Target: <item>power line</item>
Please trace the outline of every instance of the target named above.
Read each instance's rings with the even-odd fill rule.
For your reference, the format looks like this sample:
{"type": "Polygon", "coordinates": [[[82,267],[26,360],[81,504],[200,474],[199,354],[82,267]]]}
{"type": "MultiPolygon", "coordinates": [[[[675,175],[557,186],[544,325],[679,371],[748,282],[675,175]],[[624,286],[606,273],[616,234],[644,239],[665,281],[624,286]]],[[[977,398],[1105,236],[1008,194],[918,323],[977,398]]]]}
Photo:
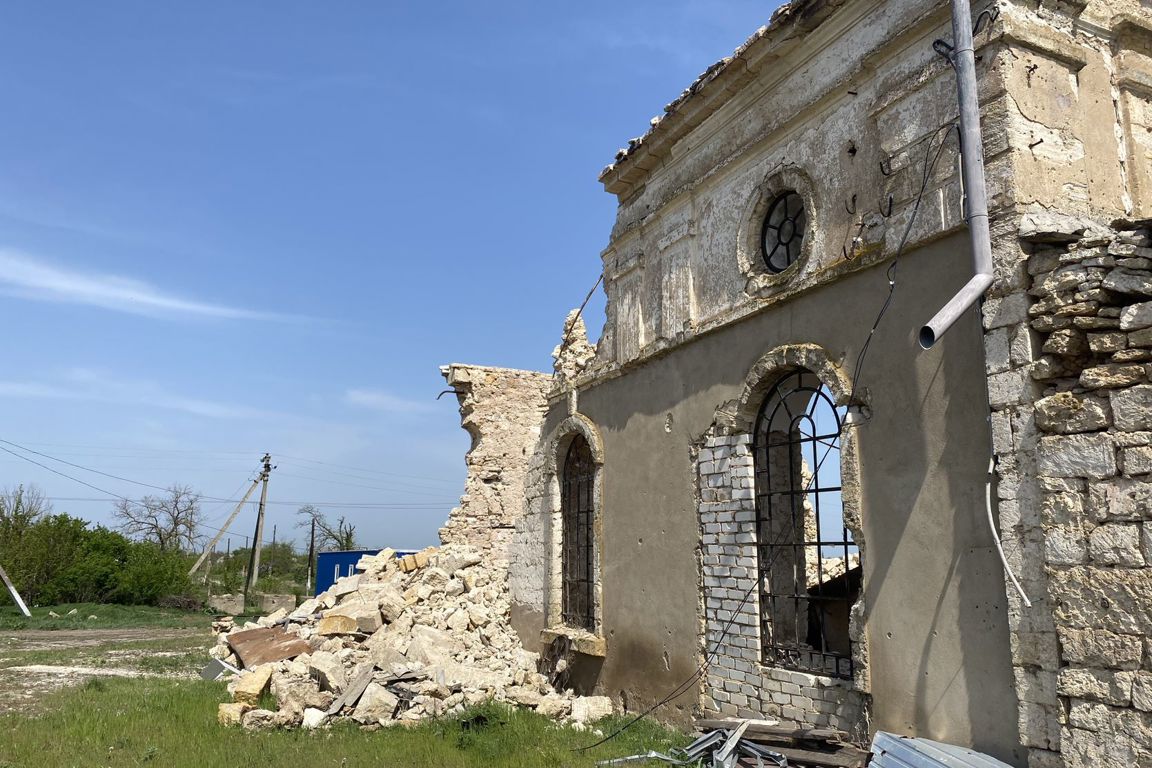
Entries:
{"type": "Polygon", "coordinates": [[[393,488],[386,488],[377,486],[349,483],[343,481],[312,477],[282,472],[278,472],[279,476],[316,482],[322,482],[345,487],[352,487],[380,491],[390,493],[403,493],[415,495],[440,497],[438,496],[444,492],[434,493],[428,493],[433,489],[425,488],[415,489],[393,488]]]}
{"type": "MultiPolygon", "coordinates": [[[[266,503],[287,506],[300,506],[311,505],[317,507],[372,510],[373,509],[406,510],[424,510],[443,509],[447,506],[456,505],[456,501],[442,503],[432,502],[415,502],[411,503],[397,502],[335,502],[313,501],[274,501],[270,500],[266,503]]],[[[46,497],[47,500],[65,502],[107,502],[110,498],[84,497],[46,497]]],[[[106,493],[114,499],[120,499],[139,504],[141,500],[119,496],[98,488],[94,488],[101,492],[106,493]]],[[[238,503],[240,499],[226,499],[227,503],[238,503]]]]}
{"type": "MultiPolygon", "coordinates": [[[[12,446],[26,452],[91,473],[154,490],[167,492],[171,489],[105,472],[61,459],[26,447],[8,440],[0,439],[0,443],[12,446]]],[[[92,484],[13,451],[0,445],[0,449],[18,458],[114,498],[136,503],[137,501],[92,484]]],[[[365,502],[325,502],[269,501],[268,504],[291,505],[301,505],[310,503],[316,506],[341,507],[370,507],[421,506],[424,502],[413,502],[409,504],[365,502]]],[[[237,503],[239,499],[202,495],[200,500],[205,501],[225,503],[237,503]]],[[[426,502],[429,506],[442,507],[443,503],[426,502]]]]}
{"type": "Polygon", "coordinates": [[[336,464],[319,460],[282,454],[278,454],[278,459],[286,459],[292,461],[302,461],[328,467],[334,467],[348,469],[354,471],[393,477],[424,480],[436,482],[456,482],[444,479],[391,472],[380,470],[363,468],[341,464],[336,464]]]}
{"type": "MultiPolygon", "coordinates": [[[[224,461],[239,461],[239,458],[222,458],[260,455],[261,451],[236,451],[205,449],[179,449],[138,446],[115,446],[92,444],[58,443],[39,441],[24,441],[25,445],[34,445],[52,447],[79,448],[98,452],[81,454],[63,453],[58,455],[110,456],[107,451],[131,452],[135,454],[179,454],[223,457],[213,460],[224,461]]],[[[444,478],[393,472],[371,468],[350,466],[309,458],[277,453],[277,460],[292,460],[375,475],[442,483],[451,483],[456,482],[444,478]]],[[[136,458],[134,454],[120,458],[136,458]]]]}

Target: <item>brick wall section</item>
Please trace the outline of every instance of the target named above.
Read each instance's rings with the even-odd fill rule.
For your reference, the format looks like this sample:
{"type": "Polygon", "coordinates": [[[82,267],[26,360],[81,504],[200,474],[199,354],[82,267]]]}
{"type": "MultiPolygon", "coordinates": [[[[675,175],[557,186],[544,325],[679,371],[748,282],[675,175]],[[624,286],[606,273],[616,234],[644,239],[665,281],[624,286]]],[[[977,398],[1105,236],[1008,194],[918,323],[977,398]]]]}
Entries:
{"type": "Polygon", "coordinates": [[[1029,609],[1009,590],[1014,670],[1020,705],[1020,731],[1033,768],[1152,765],[1152,385],[1152,232],[1134,224],[1113,232],[1078,219],[1043,214],[1024,217],[1019,233],[1030,290],[992,300],[984,307],[994,448],[999,460],[999,513],[1006,551],[1034,605],[1029,609]]]}
{"type": "Polygon", "coordinates": [[[532,452],[538,442],[546,404],[546,395],[552,384],[552,375],[529,371],[453,364],[442,369],[445,378],[458,395],[462,427],[472,436],[472,445],[466,457],[468,472],[460,506],[453,509],[439,536],[443,544],[465,543],[486,553],[492,561],[506,564],[508,548],[516,522],[524,515],[525,475],[532,452]]]}
{"type": "Polygon", "coordinates": [[[697,455],[702,576],[705,654],[715,651],[703,685],[701,707],[706,713],[749,718],[774,717],[811,726],[833,727],[855,734],[866,734],[864,696],[854,690],[851,681],[762,666],[760,648],[754,473],[750,434],[707,436],[697,455]]]}

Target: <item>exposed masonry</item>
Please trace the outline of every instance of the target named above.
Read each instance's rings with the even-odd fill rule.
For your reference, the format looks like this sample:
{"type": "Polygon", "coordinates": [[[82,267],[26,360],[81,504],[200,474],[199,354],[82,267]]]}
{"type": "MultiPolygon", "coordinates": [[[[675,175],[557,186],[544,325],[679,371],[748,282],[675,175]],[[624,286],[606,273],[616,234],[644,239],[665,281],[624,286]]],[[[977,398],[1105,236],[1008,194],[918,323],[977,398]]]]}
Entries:
{"type": "MultiPolygon", "coordinates": [[[[549,629],[562,629],[561,613],[562,595],[562,559],[561,480],[564,459],[573,438],[579,434],[588,442],[596,468],[593,491],[593,551],[595,616],[598,636],[602,623],[602,569],[600,560],[602,519],[601,488],[604,457],[601,438],[595,425],[580,414],[573,414],[542,438],[533,455],[528,468],[525,485],[525,515],[518,524],[513,543],[516,565],[510,577],[510,586],[514,601],[527,606],[539,606],[549,629]]],[[[582,636],[589,633],[573,630],[564,632],[572,636],[582,636]]]]}
{"type": "Polygon", "coordinates": [[[1105,230],[1079,218],[1036,213],[1023,218],[1019,233],[1031,288],[988,303],[985,335],[994,446],[998,459],[999,514],[1007,553],[1034,605],[1029,609],[1009,590],[1013,657],[1022,743],[1031,749],[1029,765],[1035,768],[1152,765],[1152,385],[1152,232],[1144,225],[1118,223],[1122,231],[1105,230]]]}
{"type": "MultiPolygon", "coordinates": [[[[850,632],[853,643],[854,680],[846,680],[761,665],[754,473],[752,438],[755,416],[767,391],[783,374],[799,368],[813,372],[829,389],[838,406],[847,404],[851,389],[846,375],[819,346],[806,343],[781,346],[765,354],[749,371],[740,397],[717,408],[714,425],[699,443],[696,460],[701,549],[703,640],[702,656],[717,648],[701,693],[701,707],[704,711],[751,718],[777,717],[814,726],[831,726],[866,739],[868,728],[869,675],[863,594],[852,608],[850,632]]],[[[855,434],[849,428],[842,433],[840,450],[842,498],[846,524],[864,556],[865,544],[861,529],[855,434]]]]}
{"type": "Polygon", "coordinates": [[[778,717],[801,724],[838,728],[863,737],[867,730],[864,719],[865,697],[855,689],[852,681],[763,666],[760,661],[758,581],[752,435],[708,435],[698,453],[699,505],[706,653],[714,652],[700,704],[706,712],[746,718],[778,717]]]}
{"type": "Polygon", "coordinates": [[[439,536],[443,544],[467,544],[481,551],[492,561],[506,565],[508,548],[516,522],[523,514],[526,469],[539,436],[548,391],[552,384],[551,375],[528,371],[456,364],[443,367],[442,372],[459,399],[462,426],[472,437],[472,445],[466,457],[468,471],[460,506],[453,509],[439,536]]]}

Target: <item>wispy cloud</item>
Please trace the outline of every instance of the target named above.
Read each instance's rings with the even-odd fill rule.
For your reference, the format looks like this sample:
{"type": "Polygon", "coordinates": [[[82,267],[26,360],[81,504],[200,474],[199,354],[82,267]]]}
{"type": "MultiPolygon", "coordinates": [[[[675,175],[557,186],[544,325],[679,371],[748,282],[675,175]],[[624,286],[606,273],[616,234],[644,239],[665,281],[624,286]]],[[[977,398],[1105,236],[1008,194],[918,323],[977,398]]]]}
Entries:
{"type": "Polygon", "coordinates": [[[434,409],[434,403],[403,398],[382,390],[364,389],[354,389],[348,389],[345,395],[345,402],[351,405],[389,413],[421,413],[428,412],[434,409]]]}
{"type": "Polygon", "coordinates": [[[0,380],[0,398],[65,400],[148,407],[185,413],[204,418],[227,420],[252,420],[265,419],[276,414],[255,408],[181,395],[154,381],[119,377],[104,372],[87,369],[73,369],[58,381],[49,383],[32,381],[0,380]]]}
{"type": "Polygon", "coordinates": [[[195,300],[172,293],[139,279],[124,276],[81,271],[48,263],[16,250],[0,249],[0,292],[25,299],[92,306],[114,311],[149,316],[187,316],[222,319],[289,320],[287,316],[195,300]]]}

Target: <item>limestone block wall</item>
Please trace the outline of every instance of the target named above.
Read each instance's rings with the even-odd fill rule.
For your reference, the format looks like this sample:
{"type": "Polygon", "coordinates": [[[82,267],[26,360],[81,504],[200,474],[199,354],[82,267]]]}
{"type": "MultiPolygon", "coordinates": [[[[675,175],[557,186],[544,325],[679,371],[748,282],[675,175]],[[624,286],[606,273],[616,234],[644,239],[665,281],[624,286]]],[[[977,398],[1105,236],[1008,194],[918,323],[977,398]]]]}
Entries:
{"type": "Polygon", "coordinates": [[[552,375],[530,371],[454,364],[441,369],[447,381],[456,392],[460,404],[461,424],[473,440],[466,458],[468,473],[460,506],[453,509],[439,536],[443,544],[466,543],[484,552],[492,562],[506,566],[508,547],[514,528],[524,511],[525,477],[530,459],[539,437],[552,375]]]}
{"type": "Polygon", "coordinates": [[[1146,224],[1116,223],[1116,231],[1073,217],[1034,213],[1023,217],[1019,231],[1022,262],[1026,267],[1028,290],[994,299],[985,305],[986,347],[1001,529],[1008,557],[1033,605],[1029,607],[1009,588],[1013,660],[1022,742],[1031,749],[1029,766],[1123,766],[1152,764],[1152,385],[1152,233],[1146,224]]]}
{"type": "Polygon", "coordinates": [[[708,713],[747,718],[778,717],[788,721],[818,727],[833,727],[866,738],[866,697],[856,689],[852,681],[761,665],[758,575],[752,439],[751,434],[707,435],[697,455],[704,627],[702,656],[711,658],[701,700],[701,708],[708,713]]]}

